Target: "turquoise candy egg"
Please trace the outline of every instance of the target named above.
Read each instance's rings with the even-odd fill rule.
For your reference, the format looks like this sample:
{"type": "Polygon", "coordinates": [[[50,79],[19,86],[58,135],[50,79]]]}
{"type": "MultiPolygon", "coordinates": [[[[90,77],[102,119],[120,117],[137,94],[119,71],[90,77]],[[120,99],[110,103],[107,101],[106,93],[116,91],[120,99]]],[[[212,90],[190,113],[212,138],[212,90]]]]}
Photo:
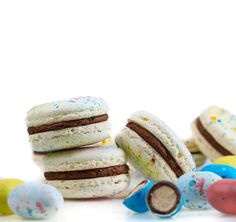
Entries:
{"type": "Polygon", "coordinates": [[[225,178],[230,179],[236,179],[236,170],[235,168],[228,165],[222,164],[210,164],[206,166],[201,169],[201,171],[205,171],[212,172],[220,176],[225,179],[225,178]]]}
{"type": "Polygon", "coordinates": [[[8,200],[8,204],[11,210],[16,214],[25,218],[36,219],[44,219],[53,216],[62,206],[64,201],[62,195],[57,189],[52,186],[44,184],[39,183],[29,182],[30,183],[25,183],[16,187],[9,195],[8,200]]]}
{"type": "Polygon", "coordinates": [[[186,174],[185,174],[179,178],[178,179],[176,183],[182,193],[182,194],[184,198],[184,206],[188,208],[195,209],[205,209],[209,207],[211,207],[210,206],[207,201],[206,195],[206,191],[209,186],[213,183],[223,178],[220,177],[220,176],[214,173],[210,172],[191,172],[186,174]]]}

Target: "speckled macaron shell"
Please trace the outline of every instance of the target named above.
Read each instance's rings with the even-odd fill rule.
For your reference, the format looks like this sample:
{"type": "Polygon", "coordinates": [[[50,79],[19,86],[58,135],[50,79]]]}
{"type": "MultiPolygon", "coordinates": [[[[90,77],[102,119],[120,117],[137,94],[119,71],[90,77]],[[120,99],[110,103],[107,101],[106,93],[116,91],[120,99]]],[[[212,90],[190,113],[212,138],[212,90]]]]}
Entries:
{"type": "MultiPolygon", "coordinates": [[[[124,151],[119,148],[115,147],[93,147],[95,148],[74,149],[76,150],[61,151],[47,154],[44,160],[44,171],[47,172],[71,171],[92,169],[108,167],[120,165],[125,165],[127,160],[124,151]]],[[[103,177],[90,179],[68,180],[49,180],[45,182],[54,186],[59,189],[62,193],[64,198],[88,198],[111,197],[119,193],[128,187],[130,182],[129,174],[123,174],[115,176],[103,177]]]]}
{"type": "MultiPolygon", "coordinates": [[[[236,154],[236,116],[232,114],[228,111],[222,108],[220,108],[216,106],[212,106],[210,107],[209,107],[201,113],[200,117],[199,117],[201,122],[204,127],[217,142],[221,145],[227,150],[231,152],[232,154],[236,154]]],[[[199,147],[203,153],[205,153],[210,160],[214,160],[222,156],[219,152],[214,149],[200,134],[196,128],[195,124],[193,122],[193,130],[195,133],[196,137],[199,141],[200,147],[199,147]]]]}
{"type": "Polygon", "coordinates": [[[103,177],[91,179],[71,180],[54,180],[46,181],[46,183],[51,185],[55,187],[60,190],[64,198],[69,199],[74,199],[99,198],[103,197],[110,198],[121,192],[127,188],[130,182],[130,178],[128,174],[122,174],[120,175],[107,177],[103,177]]]}
{"type": "Polygon", "coordinates": [[[57,101],[49,103],[42,104],[34,107],[28,111],[26,119],[26,123],[27,127],[34,127],[46,124],[56,123],[57,122],[66,121],[85,118],[106,114],[108,111],[108,106],[105,101],[101,98],[91,97],[88,96],[84,97],[80,97],[57,101]]]}
{"type": "MultiPolygon", "coordinates": [[[[116,137],[116,142],[119,147],[123,148],[128,155],[134,165],[148,178],[153,181],[157,181],[159,179],[176,180],[177,178],[175,174],[161,156],[145,141],[141,138],[138,134],[127,127],[125,127],[116,137]]],[[[148,112],[142,111],[138,111],[133,114],[128,120],[136,123],[146,129],[159,139],[163,144],[169,151],[175,159],[184,172],[195,170],[195,164],[189,151],[184,144],[168,126],[156,117],[148,112]]]]}
{"type": "Polygon", "coordinates": [[[125,165],[127,161],[126,156],[123,150],[119,148],[115,147],[94,147],[92,148],[74,149],[66,151],[61,151],[49,153],[44,157],[43,163],[45,172],[51,172],[70,171],[83,170],[101,168],[119,165],[125,165]]]}
{"type": "Polygon", "coordinates": [[[61,194],[58,190],[51,186],[44,184],[32,182],[28,182],[17,186],[10,194],[8,198],[8,204],[12,211],[16,214],[25,218],[34,219],[43,219],[52,217],[63,205],[63,198],[61,194]]]}
{"type": "MultiPolygon", "coordinates": [[[[26,119],[26,123],[27,127],[36,127],[42,125],[49,125],[53,123],[58,123],[58,122],[74,120],[92,117],[105,114],[108,112],[108,107],[106,103],[103,99],[99,98],[91,97],[80,97],[76,98],[48,103],[37,106],[28,111],[26,119]]],[[[88,145],[100,142],[110,136],[110,132],[111,128],[109,120],[101,122],[82,126],[73,127],[69,127],[64,129],[48,131],[34,134],[30,135],[29,138],[33,150],[39,152],[47,152],[81,146],[88,145]]]]}
{"type": "Polygon", "coordinates": [[[29,139],[33,150],[39,152],[47,152],[59,150],[63,149],[67,149],[84,146],[92,144],[97,143],[109,137],[111,128],[109,121],[105,121],[99,123],[76,127],[72,127],[60,130],[44,132],[30,135],[29,139]]]}

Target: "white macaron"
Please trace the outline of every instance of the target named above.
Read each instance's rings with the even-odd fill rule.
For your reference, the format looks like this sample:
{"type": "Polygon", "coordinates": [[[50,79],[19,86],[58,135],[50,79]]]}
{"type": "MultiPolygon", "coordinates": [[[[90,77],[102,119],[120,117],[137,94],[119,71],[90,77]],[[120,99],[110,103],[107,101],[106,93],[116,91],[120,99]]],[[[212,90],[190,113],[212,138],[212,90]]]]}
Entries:
{"type": "Polygon", "coordinates": [[[126,126],[116,137],[116,144],[126,152],[132,162],[144,176],[156,182],[158,179],[175,180],[180,176],[195,169],[195,164],[189,151],[184,144],[168,126],[155,116],[145,111],[138,111],[131,115],[126,126]]]}
{"type": "Polygon", "coordinates": [[[32,145],[33,151],[40,152],[48,152],[93,144],[101,141],[109,137],[110,133],[110,124],[108,120],[108,107],[105,101],[101,98],[89,97],[79,97],[76,98],[48,103],[36,106],[29,110],[27,114],[26,121],[27,129],[28,127],[29,138],[32,145]]]}
{"type": "Polygon", "coordinates": [[[128,187],[129,183],[129,169],[126,163],[126,157],[124,151],[116,147],[94,147],[92,148],[75,149],[64,151],[60,151],[47,154],[44,159],[44,173],[47,183],[54,186],[60,190],[65,198],[88,198],[111,197],[119,193],[128,187]]]}

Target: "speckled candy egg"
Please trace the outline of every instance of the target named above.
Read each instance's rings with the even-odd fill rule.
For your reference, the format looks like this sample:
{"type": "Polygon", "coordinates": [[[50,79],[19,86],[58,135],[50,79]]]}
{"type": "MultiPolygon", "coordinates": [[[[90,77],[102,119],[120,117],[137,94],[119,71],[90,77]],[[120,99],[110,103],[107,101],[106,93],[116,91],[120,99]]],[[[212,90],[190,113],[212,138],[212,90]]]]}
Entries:
{"type": "Polygon", "coordinates": [[[230,214],[236,214],[236,180],[234,179],[223,179],[212,184],[207,190],[207,199],[210,204],[217,210],[223,213],[230,214]]]}
{"type": "Polygon", "coordinates": [[[191,172],[186,174],[185,174],[179,178],[178,179],[176,183],[179,188],[181,191],[184,197],[184,206],[188,208],[195,209],[205,209],[209,207],[210,206],[207,201],[206,195],[206,191],[209,186],[213,183],[223,178],[213,173],[209,172],[191,172]]]}
{"type": "Polygon", "coordinates": [[[8,198],[8,204],[12,211],[16,214],[23,217],[33,219],[42,219],[47,218],[52,216],[62,207],[63,203],[63,198],[60,192],[55,188],[49,185],[38,183],[29,182],[31,183],[26,183],[18,186],[11,192],[8,198]]]}

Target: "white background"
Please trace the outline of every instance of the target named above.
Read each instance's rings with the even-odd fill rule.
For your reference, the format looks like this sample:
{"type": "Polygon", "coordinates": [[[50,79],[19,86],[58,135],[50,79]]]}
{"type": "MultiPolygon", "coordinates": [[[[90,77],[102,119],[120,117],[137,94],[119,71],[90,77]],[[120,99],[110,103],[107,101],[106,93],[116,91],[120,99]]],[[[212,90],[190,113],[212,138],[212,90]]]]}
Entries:
{"type": "MultiPolygon", "coordinates": [[[[19,1],[1,0],[0,5],[0,118],[1,125],[0,130],[1,138],[0,177],[15,177],[27,180],[37,180],[41,174],[39,170],[31,161],[31,153],[24,120],[28,109],[35,105],[54,100],[87,95],[104,97],[111,107],[110,116],[113,126],[113,136],[125,125],[128,116],[133,112],[140,109],[152,112],[162,119],[182,138],[187,138],[190,134],[190,124],[203,108],[213,104],[227,108],[236,113],[235,97],[236,93],[236,1],[200,1],[168,1],[111,0],[59,1],[40,0],[19,1]]],[[[111,201],[89,201],[66,203],[65,208],[52,221],[131,221],[151,221],[150,215],[133,215],[123,207],[118,199],[111,201]]],[[[215,211],[191,212],[185,211],[175,220],[207,221],[211,217],[211,221],[234,221],[233,217],[225,217],[215,211]]],[[[0,221],[19,221],[18,217],[1,217],[0,221]]]]}

